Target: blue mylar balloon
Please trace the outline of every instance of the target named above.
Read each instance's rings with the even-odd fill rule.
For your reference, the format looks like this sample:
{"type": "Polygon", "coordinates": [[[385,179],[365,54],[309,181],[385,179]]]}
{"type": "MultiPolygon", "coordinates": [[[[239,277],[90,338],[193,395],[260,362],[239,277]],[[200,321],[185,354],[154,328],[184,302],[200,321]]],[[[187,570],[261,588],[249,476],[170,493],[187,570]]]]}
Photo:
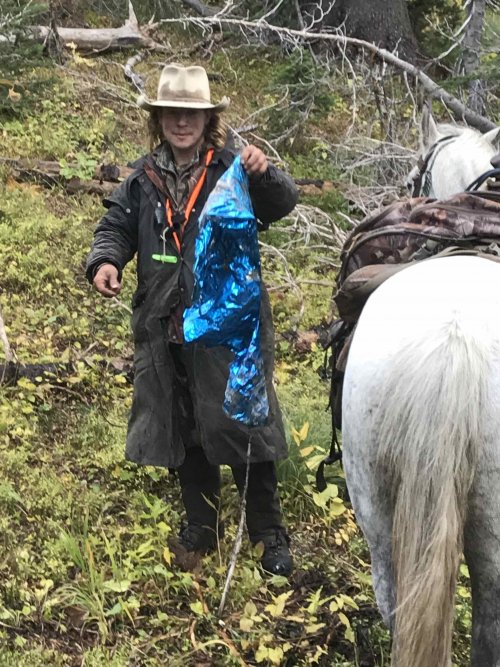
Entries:
{"type": "Polygon", "coordinates": [[[208,198],[200,217],[198,236],[196,240],[194,269],[195,281],[192,305],[184,312],[184,337],[186,342],[198,342],[210,347],[222,345],[227,347],[235,354],[230,366],[224,401],[224,410],[228,416],[249,426],[263,425],[268,417],[268,403],[260,340],[260,259],[257,236],[257,226],[248,189],[248,177],[242,166],[238,156],[219,180],[208,198]]]}

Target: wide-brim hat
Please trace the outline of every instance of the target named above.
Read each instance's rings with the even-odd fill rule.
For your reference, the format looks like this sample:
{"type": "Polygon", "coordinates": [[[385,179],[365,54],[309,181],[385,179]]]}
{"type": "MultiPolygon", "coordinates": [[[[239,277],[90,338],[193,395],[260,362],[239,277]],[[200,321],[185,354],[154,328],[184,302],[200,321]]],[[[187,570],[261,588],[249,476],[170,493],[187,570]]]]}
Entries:
{"type": "Polygon", "coordinates": [[[161,73],[158,85],[157,100],[149,100],[145,94],[138,97],[137,104],[141,107],[151,111],[156,108],[182,108],[224,110],[229,106],[230,100],[224,96],[220,102],[215,104],[211,102],[210,89],[208,77],[204,68],[200,66],[183,67],[176,64],[169,64],[164,67],[161,73]]]}

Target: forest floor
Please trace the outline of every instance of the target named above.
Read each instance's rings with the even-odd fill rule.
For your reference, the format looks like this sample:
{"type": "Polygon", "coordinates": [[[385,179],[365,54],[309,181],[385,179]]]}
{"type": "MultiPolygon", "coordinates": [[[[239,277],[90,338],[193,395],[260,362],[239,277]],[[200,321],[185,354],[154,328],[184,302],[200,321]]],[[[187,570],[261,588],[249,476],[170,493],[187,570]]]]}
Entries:
{"type": "MultiPolygon", "coordinates": [[[[203,559],[191,573],[176,568],[167,539],[179,529],[181,504],[176,477],[165,470],[134,466],[124,460],[124,443],[132,390],[123,369],[131,359],[132,345],[127,308],[134,288],[134,265],[127,267],[120,302],[103,300],[86,283],[83,269],[95,226],[103,211],[98,195],[68,195],[63,188],[18,182],[5,166],[0,174],[0,305],[10,343],[21,364],[62,364],[60,372],[40,374],[0,389],[0,666],[5,667],[71,666],[75,667],[277,665],[388,666],[390,643],[373,598],[368,553],[345,494],[341,467],[327,473],[334,480],[322,494],[315,489],[314,472],[330,445],[329,380],[324,371],[324,352],[318,342],[304,342],[296,333],[324,327],[332,319],[331,298],[338,261],[338,244],[295,215],[263,233],[263,278],[270,287],[276,330],[276,385],[290,443],[290,458],[280,465],[281,496],[296,565],[292,579],[265,576],[245,537],[223,614],[217,613],[240,513],[236,491],[225,468],[222,512],[227,534],[217,553],[203,559]]],[[[328,87],[319,84],[299,89],[297,76],[315,74],[313,61],[293,58],[276,48],[232,47],[229,42],[212,53],[205,67],[214,75],[213,98],[227,94],[234,100],[226,116],[232,127],[257,126],[246,138],[259,143],[296,126],[293,133],[267,150],[297,178],[312,177],[330,181],[329,190],[310,190],[302,196],[303,215],[314,217],[314,208],[329,215],[331,229],[348,230],[348,218],[361,218],[362,212],[351,196],[352,177],[333,154],[352,127],[352,100],[345,80],[328,87]]],[[[67,175],[85,178],[101,162],[124,164],[147,151],[143,114],[133,106],[134,96],[122,77],[123,56],[86,58],[73,54],[63,67],[33,72],[47,81],[39,98],[0,119],[4,157],[56,160],[67,166],[67,175]]],[[[466,571],[463,567],[457,599],[455,664],[464,665],[471,626],[466,571]]],[[[357,131],[374,136],[378,132],[373,109],[368,104],[356,118],[357,131]]],[[[160,65],[149,60],[141,69],[154,80],[160,65]]],[[[191,38],[178,33],[176,49],[187,52],[191,38]]],[[[359,170],[366,183],[370,173],[359,170]]]]}

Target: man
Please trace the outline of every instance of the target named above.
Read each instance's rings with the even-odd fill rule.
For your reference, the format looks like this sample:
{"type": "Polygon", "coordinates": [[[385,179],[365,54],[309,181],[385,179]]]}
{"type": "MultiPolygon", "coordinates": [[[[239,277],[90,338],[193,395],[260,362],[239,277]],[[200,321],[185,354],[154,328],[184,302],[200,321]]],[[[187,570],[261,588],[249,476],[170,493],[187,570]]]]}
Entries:
{"type": "MultiPolygon", "coordinates": [[[[282,520],[274,460],[286,457],[286,444],[281,416],[272,383],[274,344],[271,311],[266,290],[262,289],[261,338],[269,403],[269,419],[264,426],[251,429],[225,415],[222,408],[231,355],[225,347],[207,348],[198,344],[183,345],[183,312],[191,303],[195,241],[198,229],[198,217],[211,190],[233,160],[235,154],[225,147],[226,134],[220,113],[230,104],[226,96],[217,104],[212,104],[206,71],[199,66],[184,67],[170,63],[161,72],[156,101],[140,96],[138,104],[150,112],[149,129],[152,151],[132,165],[137,169],[104,203],[108,210],[98,225],[87,265],[87,276],[101,294],[110,298],[120,293],[122,268],[137,254],[138,285],[133,301],[132,327],[135,341],[134,397],[129,423],[125,456],[136,463],[177,468],[187,520],[179,536],[179,544],[188,552],[206,553],[214,549],[222,530],[218,520],[220,497],[220,464],[230,464],[240,495],[244,489],[247,445],[251,433],[252,449],[247,497],[247,528],[252,543],[264,542],[262,565],[266,571],[287,576],[293,571],[288,538],[282,520]]],[[[261,228],[291,212],[297,201],[297,192],[292,179],[269,163],[261,149],[251,145],[241,151],[241,161],[249,177],[249,191],[261,228]]]]}

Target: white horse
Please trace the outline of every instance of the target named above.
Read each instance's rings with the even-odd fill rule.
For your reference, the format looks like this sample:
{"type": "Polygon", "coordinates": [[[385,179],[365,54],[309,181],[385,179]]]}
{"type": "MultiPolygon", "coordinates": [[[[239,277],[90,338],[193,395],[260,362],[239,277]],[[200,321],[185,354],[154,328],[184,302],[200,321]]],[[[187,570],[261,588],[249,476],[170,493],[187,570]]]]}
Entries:
{"type": "MultiPolygon", "coordinates": [[[[349,354],[343,389],[343,442],[346,479],[357,519],[366,537],[371,553],[373,582],[379,609],[393,636],[392,667],[446,667],[450,666],[455,584],[460,556],[463,550],[470,572],[473,599],[472,660],[474,667],[500,667],[500,263],[472,256],[454,256],[417,263],[388,279],[370,297],[359,320],[349,354]]],[[[431,165],[432,193],[441,197],[457,192],[490,167],[494,135],[454,128],[456,139],[438,151],[431,165]]],[[[422,146],[427,153],[431,143],[450,133],[450,126],[436,126],[432,120],[422,146]]]]}
{"type": "Polygon", "coordinates": [[[444,199],[464,190],[479,176],[492,168],[490,160],[500,149],[500,128],[495,128],[483,134],[473,129],[458,125],[444,124],[437,125],[425,106],[421,121],[420,144],[421,154],[418,165],[408,174],[407,185],[415,196],[424,195],[435,198],[444,199]],[[420,186],[414,191],[414,185],[420,186]]]}

